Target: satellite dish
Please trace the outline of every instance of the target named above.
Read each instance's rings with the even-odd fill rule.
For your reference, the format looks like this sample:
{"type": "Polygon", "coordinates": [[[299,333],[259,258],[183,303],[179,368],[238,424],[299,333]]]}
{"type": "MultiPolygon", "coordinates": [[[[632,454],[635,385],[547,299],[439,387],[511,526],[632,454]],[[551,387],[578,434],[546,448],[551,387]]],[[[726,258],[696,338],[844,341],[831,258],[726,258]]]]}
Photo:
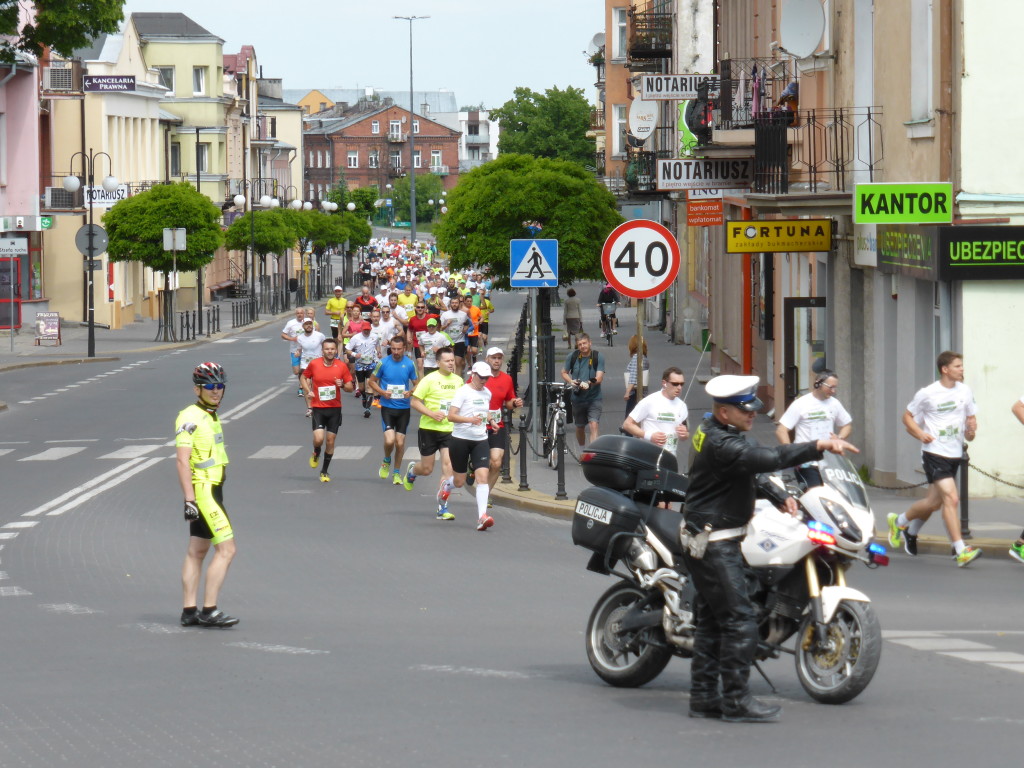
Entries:
{"type": "Polygon", "coordinates": [[[596,33],[587,46],[586,53],[588,57],[598,52],[605,44],[605,33],[596,33]]]}
{"type": "Polygon", "coordinates": [[[799,59],[804,59],[810,56],[817,50],[825,28],[825,18],[821,0],[783,0],[780,30],[782,45],[788,53],[799,59]]]}

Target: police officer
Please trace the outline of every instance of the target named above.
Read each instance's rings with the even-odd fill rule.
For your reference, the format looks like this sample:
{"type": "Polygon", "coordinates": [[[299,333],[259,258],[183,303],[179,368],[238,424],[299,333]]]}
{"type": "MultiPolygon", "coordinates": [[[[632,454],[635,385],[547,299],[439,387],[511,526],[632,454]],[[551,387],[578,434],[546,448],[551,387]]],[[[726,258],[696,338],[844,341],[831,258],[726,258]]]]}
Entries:
{"type": "MultiPolygon", "coordinates": [[[[684,547],[684,559],[697,591],[695,644],[691,668],[690,717],[719,718],[731,722],[776,722],[782,708],[753,699],[749,690],[749,674],[758,642],[756,616],[747,589],[747,569],[739,545],[753,512],[757,492],[770,496],[767,483],[758,483],[756,475],[822,458],[823,452],[859,451],[846,441],[836,438],[767,448],[748,442],[741,433],[751,430],[756,413],[764,405],[754,394],[760,378],[753,376],[722,375],[709,380],[705,390],[714,402],[711,414],[692,435],[693,450],[685,512],[687,530],[693,537],[708,531],[706,550],[700,558],[684,547]]],[[[793,515],[798,510],[794,499],[785,497],[785,507],[793,515]]]]}

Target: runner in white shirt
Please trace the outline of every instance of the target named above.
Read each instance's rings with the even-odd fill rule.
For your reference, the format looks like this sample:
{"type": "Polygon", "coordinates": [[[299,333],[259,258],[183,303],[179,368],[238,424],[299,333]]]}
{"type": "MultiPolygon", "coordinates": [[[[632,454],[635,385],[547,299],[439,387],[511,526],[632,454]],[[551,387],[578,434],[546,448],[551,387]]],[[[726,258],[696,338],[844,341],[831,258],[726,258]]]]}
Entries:
{"type": "Polygon", "coordinates": [[[371,334],[377,342],[378,360],[383,358],[386,355],[392,338],[399,333],[400,324],[390,318],[390,310],[386,307],[382,310],[380,309],[371,311],[371,334]],[[383,316],[384,312],[389,313],[386,321],[383,316]]]}
{"type": "Polygon", "coordinates": [[[456,373],[461,375],[465,364],[466,348],[466,326],[469,320],[468,314],[460,308],[462,303],[461,296],[454,296],[449,301],[450,308],[440,314],[440,329],[449,335],[452,341],[456,359],[456,373]]]}
{"type": "Polygon", "coordinates": [[[357,393],[361,398],[364,410],[363,417],[370,418],[370,404],[372,400],[372,393],[366,388],[366,380],[371,374],[379,359],[377,339],[372,333],[372,324],[368,321],[363,321],[361,328],[361,332],[352,337],[346,345],[346,353],[354,365],[357,382],[357,393]]]}
{"type": "Polygon", "coordinates": [[[627,417],[622,426],[626,432],[649,441],[674,454],[680,440],[687,440],[688,430],[686,422],[688,415],[688,408],[679,396],[685,381],[683,373],[678,367],[672,366],[663,371],[661,390],[644,397],[634,408],[627,417]]]}
{"type": "Polygon", "coordinates": [[[298,389],[299,396],[303,396],[303,391],[301,385],[301,380],[302,368],[300,365],[300,350],[296,337],[303,332],[303,321],[305,316],[304,307],[296,307],[295,312],[295,317],[289,320],[284,327],[281,334],[281,338],[289,342],[289,354],[292,371],[300,385],[298,389]]]}
{"type": "MultiPolygon", "coordinates": [[[[838,386],[838,376],[830,370],[823,370],[816,377],[811,391],[793,401],[779,420],[776,436],[780,444],[807,442],[834,437],[846,439],[852,431],[852,418],[835,396],[838,386]],[[791,441],[790,430],[795,431],[795,438],[791,441]]],[[[796,475],[808,488],[823,485],[817,462],[810,462],[796,468],[796,475]]]]}
{"type": "Polygon", "coordinates": [[[306,318],[302,323],[303,332],[297,335],[295,341],[299,348],[299,364],[300,370],[304,370],[310,361],[315,358],[322,357],[322,342],[326,338],[324,334],[318,331],[314,330],[314,321],[310,318],[306,318]]]}
{"type": "Polygon", "coordinates": [[[448,500],[452,488],[460,488],[466,484],[468,468],[471,461],[475,483],[478,518],[477,530],[485,531],[494,524],[493,518],[486,513],[490,487],[488,482],[489,468],[489,445],[487,437],[487,423],[490,416],[491,393],[484,385],[492,374],[491,366],[483,361],[472,366],[469,382],[456,391],[449,408],[447,418],[453,425],[452,439],[449,443],[449,453],[453,474],[442,487],[439,498],[442,503],[448,500]]]}
{"type": "Polygon", "coordinates": [[[977,429],[976,406],[972,392],[963,382],[964,372],[962,354],[946,350],[938,356],[937,364],[941,379],[918,391],[904,413],[902,420],[907,432],[922,443],[922,458],[925,474],[929,484],[927,495],[912,504],[907,512],[898,516],[894,512],[888,515],[890,546],[898,547],[902,538],[907,554],[917,555],[917,537],[921,528],[934,511],[941,509],[943,520],[954,549],[954,554],[958,567],[964,567],[982,554],[982,549],[964,544],[958,515],[959,498],[956,482],[956,474],[962,463],[964,441],[973,441],[977,429]]]}

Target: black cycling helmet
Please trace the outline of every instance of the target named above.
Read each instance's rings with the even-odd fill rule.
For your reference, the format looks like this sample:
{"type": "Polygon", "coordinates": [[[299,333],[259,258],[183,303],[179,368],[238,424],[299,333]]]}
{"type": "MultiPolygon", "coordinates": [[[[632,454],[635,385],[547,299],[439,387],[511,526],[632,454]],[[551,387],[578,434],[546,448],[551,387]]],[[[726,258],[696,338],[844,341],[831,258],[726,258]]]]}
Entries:
{"type": "Polygon", "coordinates": [[[227,381],[226,372],[222,366],[214,362],[202,362],[194,369],[192,378],[195,385],[199,385],[220,383],[225,385],[227,381]]]}

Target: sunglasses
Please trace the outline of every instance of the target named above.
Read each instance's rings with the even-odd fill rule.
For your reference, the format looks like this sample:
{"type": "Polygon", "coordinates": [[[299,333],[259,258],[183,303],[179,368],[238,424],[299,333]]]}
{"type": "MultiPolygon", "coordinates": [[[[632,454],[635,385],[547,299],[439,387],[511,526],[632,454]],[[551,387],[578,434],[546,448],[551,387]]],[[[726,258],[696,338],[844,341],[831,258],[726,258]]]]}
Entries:
{"type": "Polygon", "coordinates": [[[202,388],[208,391],[221,390],[225,389],[225,383],[207,383],[202,385],[202,388]]]}
{"type": "Polygon", "coordinates": [[[667,386],[683,386],[685,382],[683,381],[666,381],[667,386]]]}

